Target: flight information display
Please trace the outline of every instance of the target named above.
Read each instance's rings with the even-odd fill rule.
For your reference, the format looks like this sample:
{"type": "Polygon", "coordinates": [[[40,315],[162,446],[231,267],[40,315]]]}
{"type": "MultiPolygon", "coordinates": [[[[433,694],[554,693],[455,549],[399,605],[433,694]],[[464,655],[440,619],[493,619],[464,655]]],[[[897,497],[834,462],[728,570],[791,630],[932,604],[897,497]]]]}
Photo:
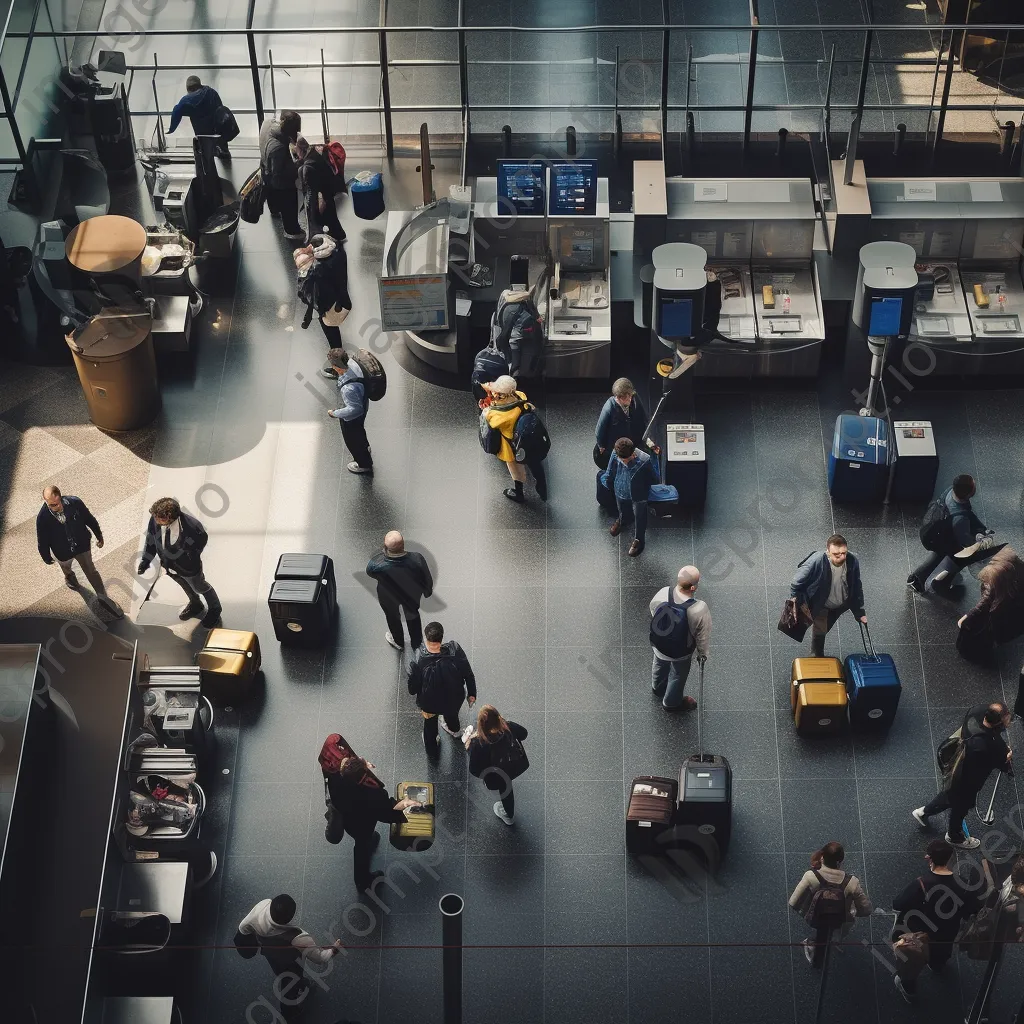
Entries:
{"type": "Polygon", "coordinates": [[[497,164],[497,188],[498,196],[508,201],[517,215],[543,215],[545,203],[544,166],[540,163],[499,160],[497,164]]]}
{"type": "Polygon", "coordinates": [[[549,212],[550,216],[592,216],[596,214],[598,179],[597,161],[589,160],[581,160],[572,162],[555,162],[550,165],[551,180],[550,185],[549,212]]]}

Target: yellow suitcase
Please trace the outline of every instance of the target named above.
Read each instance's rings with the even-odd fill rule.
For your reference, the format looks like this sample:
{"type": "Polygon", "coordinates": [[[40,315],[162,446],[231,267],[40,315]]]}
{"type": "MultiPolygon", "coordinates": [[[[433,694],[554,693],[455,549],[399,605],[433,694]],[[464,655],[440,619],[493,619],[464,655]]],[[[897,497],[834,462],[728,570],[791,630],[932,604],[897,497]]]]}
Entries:
{"type": "Polygon", "coordinates": [[[825,657],[812,657],[808,658],[795,658],[792,664],[791,680],[794,684],[806,681],[814,682],[844,680],[844,674],[841,661],[837,658],[825,657]]]}
{"type": "Polygon", "coordinates": [[[794,722],[798,733],[802,735],[828,735],[844,731],[848,725],[847,694],[845,684],[842,680],[820,682],[797,682],[792,685],[794,722]]]}
{"type": "Polygon", "coordinates": [[[419,852],[429,849],[434,842],[435,830],[434,799],[434,785],[428,782],[405,782],[397,784],[396,793],[396,802],[409,797],[426,805],[423,809],[409,809],[404,812],[406,820],[400,823],[392,823],[390,833],[390,841],[393,846],[401,850],[411,850],[419,852]]]}
{"type": "Polygon", "coordinates": [[[219,628],[211,630],[204,647],[197,655],[197,661],[200,671],[202,693],[214,703],[221,706],[235,703],[249,695],[261,666],[261,655],[258,637],[254,632],[219,628]]]}

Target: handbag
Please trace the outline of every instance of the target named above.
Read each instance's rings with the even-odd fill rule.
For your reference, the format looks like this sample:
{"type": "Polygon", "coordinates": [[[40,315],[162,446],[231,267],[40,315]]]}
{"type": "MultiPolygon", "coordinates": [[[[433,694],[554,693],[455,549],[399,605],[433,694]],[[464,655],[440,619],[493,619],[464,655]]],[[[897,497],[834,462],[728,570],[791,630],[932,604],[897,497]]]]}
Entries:
{"type": "Polygon", "coordinates": [[[800,602],[797,598],[791,597],[785,601],[777,629],[798,642],[802,642],[807,630],[813,623],[813,617],[805,602],[800,602]]]}
{"type": "Polygon", "coordinates": [[[340,327],[345,321],[351,310],[344,308],[339,309],[332,307],[321,316],[321,321],[325,326],[334,327],[340,327]]]}
{"type": "Polygon", "coordinates": [[[494,766],[500,770],[509,780],[514,780],[524,773],[529,767],[528,757],[521,741],[509,731],[507,735],[507,742],[494,760],[494,766]]]}
{"type": "Polygon", "coordinates": [[[334,845],[339,845],[344,836],[344,821],[341,811],[331,802],[326,777],[324,781],[325,789],[325,811],[324,816],[326,821],[325,830],[325,838],[328,843],[334,845]]]}

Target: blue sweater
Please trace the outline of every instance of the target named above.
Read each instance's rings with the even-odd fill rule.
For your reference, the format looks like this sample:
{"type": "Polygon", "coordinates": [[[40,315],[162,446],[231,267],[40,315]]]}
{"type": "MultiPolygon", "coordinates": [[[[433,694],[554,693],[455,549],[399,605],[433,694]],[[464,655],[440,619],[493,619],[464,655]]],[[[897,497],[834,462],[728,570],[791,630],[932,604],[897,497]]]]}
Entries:
{"type": "Polygon", "coordinates": [[[951,487],[943,494],[943,500],[949,512],[952,535],[957,546],[951,554],[973,544],[977,534],[983,534],[987,531],[985,526],[974,513],[969,499],[959,500],[955,496],[951,487]]]}
{"type": "Polygon", "coordinates": [[[208,86],[203,86],[196,91],[185,94],[173,108],[169,127],[167,133],[174,133],[184,115],[191,119],[193,130],[196,135],[218,135],[215,113],[223,104],[216,90],[208,86]]]}

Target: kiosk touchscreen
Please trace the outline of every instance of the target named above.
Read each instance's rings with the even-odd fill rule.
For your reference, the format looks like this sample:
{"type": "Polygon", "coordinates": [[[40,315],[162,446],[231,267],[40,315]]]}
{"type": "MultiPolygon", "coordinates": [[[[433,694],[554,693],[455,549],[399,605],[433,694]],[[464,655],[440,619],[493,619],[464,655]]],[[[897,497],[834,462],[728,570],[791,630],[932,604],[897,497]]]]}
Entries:
{"type": "Polygon", "coordinates": [[[901,322],[902,318],[903,298],[898,296],[886,297],[877,297],[872,298],[869,320],[868,332],[869,336],[882,337],[895,337],[903,333],[901,322]]]}
{"type": "Polygon", "coordinates": [[[548,211],[550,216],[556,217],[571,216],[596,216],[598,183],[598,166],[596,160],[580,160],[571,162],[555,162],[550,165],[550,189],[548,211]]]}
{"type": "Polygon", "coordinates": [[[687,339],[693,336],[692,324],[693,316],[693,299],[687,298],[664,296],[659,296],[656,327],[657,332],[660,337],[668,339],[687,339]]]}
{"type": "Polygon", "coordinates": [[[540,163],[505,160],[497,160],[497,193],[499,198],[507,201],[517,215],[532,215],[543,216],[545,204],[544,166],[540,163]]]}

